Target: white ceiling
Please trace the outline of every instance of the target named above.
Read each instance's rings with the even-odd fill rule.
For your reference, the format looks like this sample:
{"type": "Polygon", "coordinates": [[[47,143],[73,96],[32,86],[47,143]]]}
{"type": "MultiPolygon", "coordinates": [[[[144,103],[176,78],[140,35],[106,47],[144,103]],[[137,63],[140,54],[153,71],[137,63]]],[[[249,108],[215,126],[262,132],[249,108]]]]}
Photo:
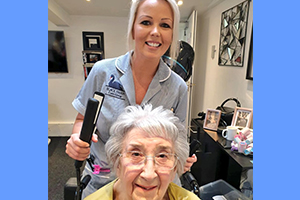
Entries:
{"type": "MultiPolygon", "coordinates": [[[[85,0],[52,0],[59,6],[65,10],[69,15],[77,15],[104,16],[127,17],[129,12],[130,4],[131,0],[91,0],[89,3],[85,0]]],[[[183,5],[179,6],[180,11],[181,15],[181,20],[184,21],[188,18],[190,14],[193,10],[197,10],[198,14],[199,15],[218,4],[225,0],[183,0],[183,5]]]]}

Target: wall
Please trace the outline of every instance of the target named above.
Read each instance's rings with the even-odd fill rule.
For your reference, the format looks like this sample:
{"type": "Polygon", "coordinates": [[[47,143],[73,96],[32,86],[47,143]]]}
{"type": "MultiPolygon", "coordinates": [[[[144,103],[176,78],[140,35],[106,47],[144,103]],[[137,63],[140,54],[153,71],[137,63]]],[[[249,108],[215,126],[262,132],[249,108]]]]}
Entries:
{"type": "MultiPolygon", "coordinates": [[[[48,78],[48,119],[49,127],[48,136],[69,136],[77,113],[71,104],[79,91],[84,81],[82,62],[82,31],[104,31],[104,37],[105,54],[106,58],[114,57],[126,53],[126,40],[127,18],[85,16],[71,16],[66,27],[58,27],[48,20],[48,30],[64,30],[66,39],[66,48],[69,73],[65,74],[59,74],[49,73],[48,78]]],[[[200,111],[204,111],[208,108],[215,108],[223,102],[227,97],[236,97],[240,100],[243,107],[253,108],[253,82],[245,79],[247,66],[249,43],[252,20],[252,1],[250,6],[248,23],[244,65],[243,67],[232,67],[218,66],[218,54],[221,13],[230,8],[242,2],[242,0],[226,0],[221,3],[202,15],[198,17],[197,36],[195,52],[194,73],[192,115],[194,119],[200,111]],[[212,44],[216,46],[217,51],[213,60],[211,57],[211,48],[212,44]]],[[[227,106],[235,106],[232,102],[227,106]]]]}
{"type": "Polygon", "coordinates": [[[64,74],[60,73],[48,73],[48,136],[67,136],[71,135],[72,125],[76,117],[77,113],[71,104],[73,100],[76,96],[84,82],[82,54],[83,47],[82,36],[82,31],[95,31],[104,32],[104,39],[105,57],[109,58],[121,55],[125,53],[127,48],[126,43],[127,18],[113,17],[78,16],[70,16],[69,26],[59,27],[54,24],[50,21],[48,21],[48,30],[63,30],[65,35],[66,50],[69,73],[64,74]]]}
{"type": "MultiPolygon", "coordinates": [[[[252,0],[250,5],[247,32],[247,37],[245,51],[244,63],[243,67],[238,67],[218,66],[218,53],[220,33],[221,13],[236,5],[237,5],[245,0],[226,0],[221,3],[200,16],[198,16],[196,55],[194,66],[194,78],[193,100],[192,111],[192,117],[195,118],[200,111],[206,111],[207,107],[213,109],[220,105],[224,100],[230,97],[234,97],[238,98],[242,105],[242,107],[253,108],[253,81],[245,79],[246,75],[250,40],[253,17],[252,0]],[[215,58],[211,59],[211,49],[214,44],[216,47],[215,58]]],[[[231,107],[235,106],[235,102],[231,102],[225,105],[231,107]]]]}

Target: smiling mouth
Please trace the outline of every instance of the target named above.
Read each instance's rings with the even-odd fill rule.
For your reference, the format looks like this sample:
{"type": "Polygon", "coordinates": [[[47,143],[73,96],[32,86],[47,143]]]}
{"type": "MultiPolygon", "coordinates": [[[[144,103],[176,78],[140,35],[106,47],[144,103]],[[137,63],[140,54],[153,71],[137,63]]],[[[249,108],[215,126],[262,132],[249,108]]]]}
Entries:
{"type": "Polygon", "coordinates": [[[161,46],[161,43],[145,42],[148,46],[154,47],[158,47],[161,46]]]}
{"type": "Polygon", "coordinates": [[[144,190],[149,191],[154,189],[158,186],[154,186],[146,187],[136,184],[136,186],[143,189],[144,190]]]}

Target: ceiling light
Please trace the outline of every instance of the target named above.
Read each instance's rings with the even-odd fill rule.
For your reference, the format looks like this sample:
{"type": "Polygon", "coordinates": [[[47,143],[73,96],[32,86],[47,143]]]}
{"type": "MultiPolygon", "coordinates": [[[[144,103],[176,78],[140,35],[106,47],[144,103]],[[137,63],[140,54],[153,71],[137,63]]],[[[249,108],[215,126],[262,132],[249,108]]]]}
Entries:
{"type": "Polygon", "coordinates": [[[85,0],[88,2],[90,2],[90,0],[85,0]]]}
{"type": "Polygon", "coordinates": [[[183,4],[183,1],[181,0],[179,0],[177,3],[179,6],[183,4]]]}

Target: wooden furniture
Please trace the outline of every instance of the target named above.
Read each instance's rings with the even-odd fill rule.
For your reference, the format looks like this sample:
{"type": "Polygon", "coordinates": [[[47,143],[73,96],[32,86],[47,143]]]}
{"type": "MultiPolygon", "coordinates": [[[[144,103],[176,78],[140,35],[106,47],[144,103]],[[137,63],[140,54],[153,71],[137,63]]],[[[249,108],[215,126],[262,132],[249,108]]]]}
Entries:
{"type": "Polygon", "coordinates": [[[203,121],[197,118],[191,120],[190,135],[190,141],[197,138],[201,143],[200,151],[196,153],[197,158],[197,162],[192,165],[191,172],[197,180],[198,184],[201,186],[219,179],[222,179],[237,189],[240,190],[241,175],[243,171],[253,168],[253,164],[251,161],[254,159],[250,156],[246,156],[237,152],[233,152],[230,148],[224,148],[225,143],[230,146],[231,142],[222,137],[221,133],[222,129],[218,131],[211,131],[203,129],[203,121]]]}

